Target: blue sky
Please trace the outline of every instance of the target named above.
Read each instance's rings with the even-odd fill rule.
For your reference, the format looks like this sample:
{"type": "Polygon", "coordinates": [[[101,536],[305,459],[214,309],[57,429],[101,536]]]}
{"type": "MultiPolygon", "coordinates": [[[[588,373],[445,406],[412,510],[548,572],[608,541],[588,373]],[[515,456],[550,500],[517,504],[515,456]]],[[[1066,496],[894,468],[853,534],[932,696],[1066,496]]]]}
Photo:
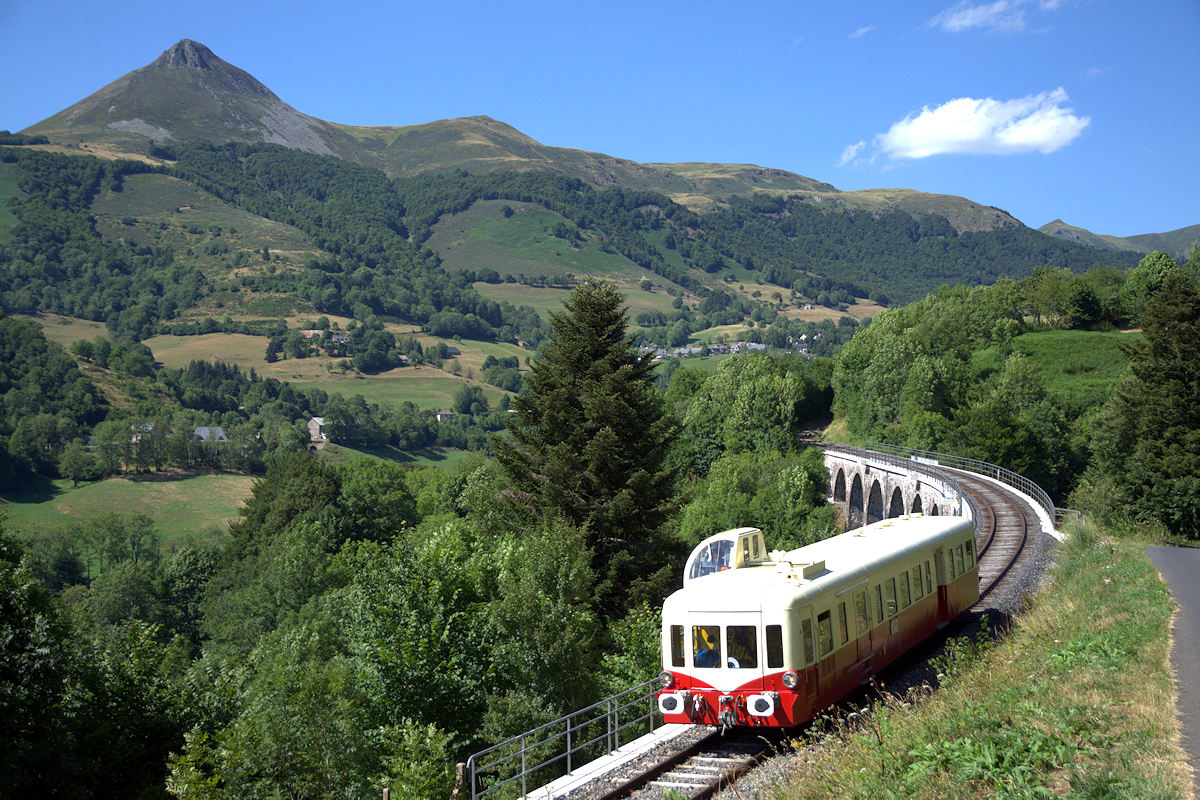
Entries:
{"type": "Polygon", "coordinates": [[[1165,231],[1200,223],[1200,0],[1011,0],[948,2],[521,2],[203,2],[0,0],[0,127],[18,131],[64,108],[131,70],[145,66],[180,38],[192,38],[255,76],[298,111],[339,123],[404,125],[482,113],[504,121],[544,144],[585,149],[640,161],[706,161],[748,163],[789,170],[847,189],[898,187],[958,195],[1004,209],[1034,228],[1057,217],[1095,232],[1125,235],[1165,231]]]}

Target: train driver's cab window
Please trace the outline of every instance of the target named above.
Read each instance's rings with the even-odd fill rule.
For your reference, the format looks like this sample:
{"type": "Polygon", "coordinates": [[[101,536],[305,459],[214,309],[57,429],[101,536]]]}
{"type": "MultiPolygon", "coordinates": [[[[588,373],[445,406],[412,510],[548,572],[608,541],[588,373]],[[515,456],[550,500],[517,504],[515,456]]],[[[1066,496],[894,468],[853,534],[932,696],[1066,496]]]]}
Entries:
{"type": "Polygon", "coordinates": [[[838,646],[846,644],[848,640],[848,619],[846,603],[841,601],[838,606],[837,632],[838,636],[837,641],[838,646]]]}
{"type": "Polygon", "coordinates": [[[684,646],[684,627],[681,625],[672,625],[669,632],[670,640],[671,662],[672,666],[679,667],[685,667],[684,646]]]}
{"type": "Polygon", "coordinates": [[[804,618],[801,621],[801,633],[804,655],[804,663],[809,664],[813,662],[814,658],[814,647],[812,625],[811,620],[806,610],[804,618]]]}
{"type": "Polygon", "coordinates": [[[753,626],[727,626],[727,667],[734,669],[757,668],[757,629],[753,626]]]}
{"type": "Polygon", "coordinates": [[[688,578],[693,579],[729,569],[733,566],[734,542],[727,540],[716,540],[701,549],[692,563],[688,578]]]}
{"type": "Polygon", "coordinates": [[[722,665],[720,626],[692,626],[693,664],[695,668],[718,668],[722,665]]]}
{"type": "Polygon", "coordinates": [[[926,594],[932,594],[933,590],[932,585],[932,578],[930,561],[926,560],[924,564],[924,568],[925,588],[926,594]]]}
{"type": "Polygon", "coordinates": [[[954,555],[958,574],[961,575],[965,573],[964,564],[963,546],[959,544],[954,550],[954,555]]]}
{"type": "Polygon", "coordinates": [[[949,579],[953,580],[957,577],[953,548],[950,548],[945,555],[945,559],[948,564],[949,579]]]}
{"type": "Polygon", "coordinates": [[[883,622],[883,611],[882,590],[880,585],[876,584],[874,587],[874,595],[875,621],[876,624],[883,622]]]}
{"type": "Polygon", "coordinates": [[[818,647],[818,652],[823,656],[833,650],[833,632],[831,616],[831,612],[827,610],[819,613],[817,617],[818,647]]]}
{"type": "Polygon", "coordinates": [[[968,540],[965,544],[966,556],[966,567],[969,569],[975,565],[974,542],[972,540],[968,540]]]}
{"type": "Polygon", "coordinates": [[[869,630],[870,623],[868,614],[867,599],[867,595],[866,591],[860,591],[855,594],[854,598],[857,635],[861,636],[869,630]]]}

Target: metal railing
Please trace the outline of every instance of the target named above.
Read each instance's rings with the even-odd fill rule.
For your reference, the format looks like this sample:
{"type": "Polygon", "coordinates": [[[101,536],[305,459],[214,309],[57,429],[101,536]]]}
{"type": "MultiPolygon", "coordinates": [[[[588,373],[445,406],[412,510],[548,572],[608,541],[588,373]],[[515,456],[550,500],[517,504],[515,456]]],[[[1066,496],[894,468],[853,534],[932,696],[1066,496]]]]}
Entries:
{"type": "Polygon", "coordinates": [[[661,679],[655,678],[471,755],[466,763],[465,776],[469,784],[469,797],[473,800],[497,793],[495,797],[525,797],[531,788],[538,788],[584,764],[611,753],[644,733],[652,732],[661,718],[654,692],[661,687],[661,679]],[[499,792],[507,786],[508,792],[499,792]]]}
{"type": "Polygon", "coordinates": [[[889,444],[870,442],[865,445],[871,450],[912,459],[917,458],[926,459],[940,465],[971,472],[994,478],[1014,488],[1028,496],[1044,509],[1057,529],[1070,517],[1077,528],[1081,514],[1076,510],[1057,507],[1047,493],[1037,484],[1025,477],[1006,468],[982,460],[889,444]]]}

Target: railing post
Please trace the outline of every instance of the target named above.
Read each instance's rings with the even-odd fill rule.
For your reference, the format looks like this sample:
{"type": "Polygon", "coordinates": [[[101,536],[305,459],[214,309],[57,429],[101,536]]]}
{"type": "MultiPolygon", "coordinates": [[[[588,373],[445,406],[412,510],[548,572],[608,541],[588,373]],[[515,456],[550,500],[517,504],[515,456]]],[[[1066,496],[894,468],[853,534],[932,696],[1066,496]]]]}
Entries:
{"type": "Polygon", "coordinates": [[[566,762],[568,775],[572,770],[572,755],[573,751],[572,746],[572,715],[568,714],[566,718],[566,762]]]}
{"type": "Polygon", "coordinates": [[[527,795],[527,763],[526,738],[523,734],[521,737],[521,769],[522,796],[527,795]]]}

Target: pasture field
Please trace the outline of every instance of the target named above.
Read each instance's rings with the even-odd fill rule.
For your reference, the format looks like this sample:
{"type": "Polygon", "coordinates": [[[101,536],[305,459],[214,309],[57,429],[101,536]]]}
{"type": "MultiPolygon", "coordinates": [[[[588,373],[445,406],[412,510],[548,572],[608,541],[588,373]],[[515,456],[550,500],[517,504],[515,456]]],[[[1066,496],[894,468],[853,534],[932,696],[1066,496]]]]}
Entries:
{"type": "MultiPolygon", "coordinates": [[[[1043,330],[1022,334],[1013,340],[1013,351],[1024,355],[1039,367],[1050,394],[1079,409],[1102,403],[1110,397],[1128,365],[1128,359],[1120,349],[1121,344],[1136,341],[1140,332],[1108,332],[1069,330],[1043,330]]],[[[1003,358],[995,346],[974,353],[972,364],[982,371],[997,370],[1003,367],[1003,358]]]]}
{"type": "MultiPolygon", "coordinates": [[[[562,302],[572,291],[568,289],[545,288],[513,283],[490,284],[477,281],[473,286],[480,295],[496,302],[508,302],[516,306],[527,305],[538,311],[544,319],[549,319],[550,314],[563,311],[562,302]]],[[[631,323],[639,313],[657,311],[667,314],[675,310],[672,305],[674,298],[660,289],[650,292],[643,291],[635,286],[619,283],[618,287],[623,292],[631,323]]]]}
{"type": "Polygon", "coordinates": [[[442,409],[449,407],[456,392],[464,385],[481,385],[492,407],[497,405],[504,391],[478,381],[486,355],[517,355],[522,366],[529,352],[510,344],[444,340],[418,335],[423,347],[440,340],[459,348],[463,354],[457,357],[461,374],[457,375],[428,366],[402,367],[372,375],[342,372],[334,365],[341,360],[322,356],[312,356],[302,359],[282,359],[271,364],[265,361],[266,338],[241,334],[214,333],[195,336],[159,336],[146,340],[156,359],[168,367],[180,368],[197,359],[218,360],[235,364],[245,370],[254,369],[259,376],[289,382],[297,388],[314,388],[349,398],[359,393],[371,403],[385,402],[397,407],[407,399],[421,408],[442,409]]]}
{"type": "Polygon", "coordinates": [[[300,389],[317,389],[349,398],[361,394],[368,403],[386,403],[396,407],[408,400],[419,408],[435,410],[449,409],[456,392],[464,385],[480,385],[491,407],[496,409],[504,392],[499,388],[460,377],[429,366],[402,368],[372,376],[361,376],[332,374],[318,380],[288,379],[294,387],[300,389]]]}
{"type": "Polygon", "coordinates": [[[334,463],[348,462],[361,457],[371,458],[416,466],[436,466],[447,468],[455,466],[466,458],[469,451],[440,447],[434,447],[413,451],[406,451],[390,446],[375,448],[356,448],[328,443],[317,452],[320,459],[334,463]]]}
{"type": "Polygon", "coordinates": [[[161,538],[193,536],[214,526],[223,529],[226,523],[236,519],[245,499],[250,496],[254,477],[220,473],[199,475],[175,472],[164,472],[115,477],[73,488],[68,480],[42,481],[21,493],[5,495],[0,500],[0,508],[7,514],[10,526],[17,530],[27,527],[60,526],[108,512],[141,511],[153,517],[161,538]]]}
{"type": "Polygon", "coordinates": [[[819,719],[795,744],[804,763],[771,787],[770,796],[782,800],[805,798],[1014,798],[1059,797],[1182,800],[1190,795],[1190,773],[1179,736],[1169,652],[1173,602],[1161,578],[1143,553],[1143,542],[1105,541],[1087,528],[1060,549],[1046,586],[998,641],[955,639],[936,663],[941,685],[935,692],[918,688],[903,696],[890,695],[847,717],[840,714],[819,719]],[[821,742],[818,749],[805,748],[808,741],[821,742]]]}
{"type": "Polygon", "coordinates": [[[582,242],[568,242],[553,236],[551,232],[564,218],[535,204],[498,200],[477,201],[468,211],[443,217],[435,226],[427,245],[441,257],[447,270],[490,268],[501,274],[523,274],[527,276],[548,276],[566,273],[599,275],[616,279],[639,280],[648,273],[619,254],[604,252],[598,243],[584,235],[582,242]],[[514,214],[506,219],[500,210],[506,205],[514,209],[514,214]]]}
{"type": "Polygon", "coordinates": [[[93,340],[99,336],[107,336],[108,332],[104,323],[63,316],[49,313],[42,313],[35,315],[14,315],[20,318],[29,319],[39,324],[46,338],[57,343],[67,349],[74,342],[80,340],[93,340]]]}

